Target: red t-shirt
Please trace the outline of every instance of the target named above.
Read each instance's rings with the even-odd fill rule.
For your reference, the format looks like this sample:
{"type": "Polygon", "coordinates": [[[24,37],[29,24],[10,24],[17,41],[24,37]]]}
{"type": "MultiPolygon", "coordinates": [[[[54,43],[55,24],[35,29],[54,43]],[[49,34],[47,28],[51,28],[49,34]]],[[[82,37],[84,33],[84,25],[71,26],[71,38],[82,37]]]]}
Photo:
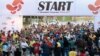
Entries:
{"type": "Polygon", "coordinates": [[[2,35],[2,42],[5,42],[7,40],[6,36],[2,35]]]}
{"type": "Polygon", "coordinates": [[[40,50],[40,48],[39,50],[40,44],[39,43],[35,43],[33,44],[34,50],[34,54],[38,54],[37,53],[39,54],[40,50]]]}
{"type": "Polygon", "coordinates": [[[85,53],[80,53],[80,56],[86,56],[85,53]]]}
{"type": "Polygon", "coordinates": [[[50,47],[52,47],[52,43],[49,41],[47,41],[47,45],[50,47]]]}

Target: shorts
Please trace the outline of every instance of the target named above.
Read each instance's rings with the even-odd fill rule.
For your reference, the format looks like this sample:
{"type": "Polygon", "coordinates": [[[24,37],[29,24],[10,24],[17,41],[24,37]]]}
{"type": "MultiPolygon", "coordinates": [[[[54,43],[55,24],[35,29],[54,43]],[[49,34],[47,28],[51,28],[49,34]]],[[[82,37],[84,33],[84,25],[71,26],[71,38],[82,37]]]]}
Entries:
{"type": "Polygon", "coordinates": [[[25,52],[26,50],[26,48],[22,48],[22,51],[25,52]]]}

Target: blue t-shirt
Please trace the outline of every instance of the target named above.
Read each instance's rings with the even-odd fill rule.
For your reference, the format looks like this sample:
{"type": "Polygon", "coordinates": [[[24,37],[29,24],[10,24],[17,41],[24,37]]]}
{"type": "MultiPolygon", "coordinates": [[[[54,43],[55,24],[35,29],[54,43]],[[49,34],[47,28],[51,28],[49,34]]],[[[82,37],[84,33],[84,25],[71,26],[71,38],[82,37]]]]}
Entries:
{"type": "Polygon", "coordinates": [[[8,52],[8,47],[9,49],[8,45],[3,45],[3,51],[8,52]]]}

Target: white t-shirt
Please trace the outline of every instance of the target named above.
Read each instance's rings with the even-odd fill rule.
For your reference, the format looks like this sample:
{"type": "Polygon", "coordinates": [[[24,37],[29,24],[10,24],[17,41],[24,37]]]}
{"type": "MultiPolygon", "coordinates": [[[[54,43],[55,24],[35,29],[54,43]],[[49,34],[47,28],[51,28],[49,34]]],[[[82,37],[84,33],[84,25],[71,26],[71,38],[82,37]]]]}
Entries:
{"type": "Polygon", "coordinates": [[[25,48],[29,46],[28,45],[26,42],[21,42],[21,48],[25,48]]]}

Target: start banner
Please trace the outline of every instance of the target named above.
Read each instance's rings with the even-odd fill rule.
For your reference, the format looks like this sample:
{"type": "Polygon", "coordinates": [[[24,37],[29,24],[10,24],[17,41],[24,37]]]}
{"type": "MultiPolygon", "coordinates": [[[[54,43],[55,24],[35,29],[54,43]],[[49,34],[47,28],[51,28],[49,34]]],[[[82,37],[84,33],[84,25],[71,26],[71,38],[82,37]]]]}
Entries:
{"type": "Polygon", "coordinates": [[[29,15],[32,16],[30,15],[35,16],[92,16],[93,14],[97,14],[99,9],[100,9],[100,0],[0,0],[0,15],[27,15],[25,16],[29,15]]]}

